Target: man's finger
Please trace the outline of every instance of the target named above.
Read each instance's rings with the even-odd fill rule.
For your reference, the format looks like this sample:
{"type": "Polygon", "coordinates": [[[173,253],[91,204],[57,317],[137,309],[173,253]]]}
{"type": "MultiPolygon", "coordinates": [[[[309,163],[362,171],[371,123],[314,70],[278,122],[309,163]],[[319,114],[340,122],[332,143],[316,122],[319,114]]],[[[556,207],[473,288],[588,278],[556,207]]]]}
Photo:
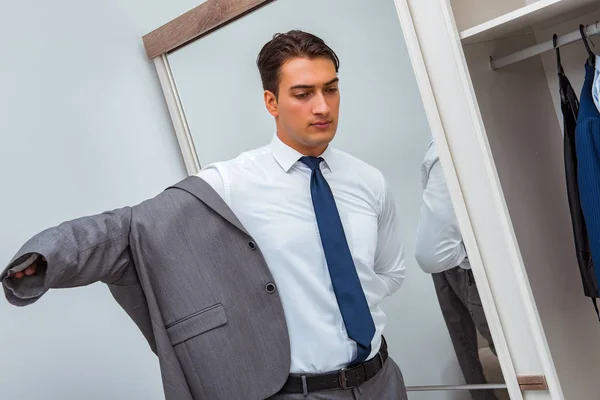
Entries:
{"type": "Polygon", "coordinates": [[[23,271],[22,273],[21,271],[16,273],[15,272],[14,277],[19,279],[23,277],[24,276],[23,271]]]}
{"type": "Polygon", "coordinates": [[[24,272],[25,274],[25,275],[29,276],[35,274],[36,270],[36,265],[34,264],[26,268],[24,272]]]}

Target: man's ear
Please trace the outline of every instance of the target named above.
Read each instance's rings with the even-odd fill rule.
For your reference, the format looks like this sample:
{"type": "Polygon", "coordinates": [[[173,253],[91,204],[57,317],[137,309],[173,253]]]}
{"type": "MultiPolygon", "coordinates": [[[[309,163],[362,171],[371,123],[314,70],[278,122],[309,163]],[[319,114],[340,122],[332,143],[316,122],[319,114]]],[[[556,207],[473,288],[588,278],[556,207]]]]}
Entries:
{"type": "Polygon", "coordinates": [[[278,117],[278,105],[277,98],[273,92],[266,90],[264,92],[264,97],[265,105],[269,113],[274,117],[278,117]]]}

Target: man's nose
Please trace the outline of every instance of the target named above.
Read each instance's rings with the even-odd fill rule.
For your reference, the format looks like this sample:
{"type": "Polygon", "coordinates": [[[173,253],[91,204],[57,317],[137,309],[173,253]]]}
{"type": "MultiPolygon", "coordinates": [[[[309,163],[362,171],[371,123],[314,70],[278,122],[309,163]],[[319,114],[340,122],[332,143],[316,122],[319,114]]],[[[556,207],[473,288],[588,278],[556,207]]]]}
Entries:
{"type": "Polygon", "coordinates": [[[325,115],[329,114],[330,110],[330,108],[323,93],[319,93],[318,95],[314,97],[313,114],[320,115],[325,115]]]}

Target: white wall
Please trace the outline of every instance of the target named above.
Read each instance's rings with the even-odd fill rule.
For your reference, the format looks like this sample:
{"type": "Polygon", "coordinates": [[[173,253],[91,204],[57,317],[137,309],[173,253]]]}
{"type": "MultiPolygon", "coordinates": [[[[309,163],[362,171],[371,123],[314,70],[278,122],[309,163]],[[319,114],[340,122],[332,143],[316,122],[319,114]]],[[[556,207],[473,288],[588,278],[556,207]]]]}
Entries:
{"type": "MultiPolygon", "coordinates": [[[[341,60],[340,76],[341,104],[340,124],[334,145],[368,162],[382,170],[392,187],[396,200],[407,257],[407,280],[402,289],[385,303],[388,320],[386,335],[391,348],[391,354],[403,371],[407,385],[459,384],[463,382],[440,310],[430,276],[421,272],[414,258],[414,240],[421,201],[420,165],[431,136],[395,9],[393,0],[340,0],[334,1],[304,0],[301,7],[294,0],[279,0],[263,9],[172,54],[169,58],[185,109],[201,164],[235,157],[239,152],[267,144],[274,133],[274,123],[264,107],[260,80],[255,61],[260,48],[276,32],[300,28],[321,36],[336,52],[341,60]]],[[[468,398],[465,392],[438,392],[434,393],[410,393],[410,400],[443,400],[468,398]]]]}
{"type": "MultiPolygon", "coordinates": [[[[71,218],[138,202],[157,193],[186,175],[153,65],[145,56],[141,36],[198,4],[197,0],[158,1],[108,0],[93,3],[71,0],[46,1],[34,0],[25,2],[0,1],[0,34],[4,54],[0,66],[0,265],[6,264],[24,241],[41,229],[71,218]]],[[[25,308],[17,308],[0,299],[0,341],[3,345],[0,355],[0,398],[4,400],[81,400],[132,399],[157,400],[163,398],[157,360],[134,325],[113,300],[104,285],[93,285],[86,288],[50,292],[36,304],[25,308]]]]}

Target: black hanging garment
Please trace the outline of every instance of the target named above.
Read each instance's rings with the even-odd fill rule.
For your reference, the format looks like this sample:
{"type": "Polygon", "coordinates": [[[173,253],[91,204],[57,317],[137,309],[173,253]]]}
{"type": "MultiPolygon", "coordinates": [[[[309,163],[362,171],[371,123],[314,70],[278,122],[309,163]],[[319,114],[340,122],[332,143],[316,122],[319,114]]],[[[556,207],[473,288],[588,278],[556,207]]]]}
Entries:
{"type": "MultiPolygon", "coordinates": [[[[566,183],[577,257],[585,296],[592,297],[596,311],[599,315],[596,298],[600,297],[596,276],[583,213],[580,203],[577,172],[577,163],[575,139],[575,134],[579,109],[579,102],[577,96],[564,72],[561,62],[559,49],[556,48],[561,105],[564,127],[564,155],[566,178],[566,183]]],[[[555,48],[556,46],[556,34],[555,36],[555,48]]]]}

